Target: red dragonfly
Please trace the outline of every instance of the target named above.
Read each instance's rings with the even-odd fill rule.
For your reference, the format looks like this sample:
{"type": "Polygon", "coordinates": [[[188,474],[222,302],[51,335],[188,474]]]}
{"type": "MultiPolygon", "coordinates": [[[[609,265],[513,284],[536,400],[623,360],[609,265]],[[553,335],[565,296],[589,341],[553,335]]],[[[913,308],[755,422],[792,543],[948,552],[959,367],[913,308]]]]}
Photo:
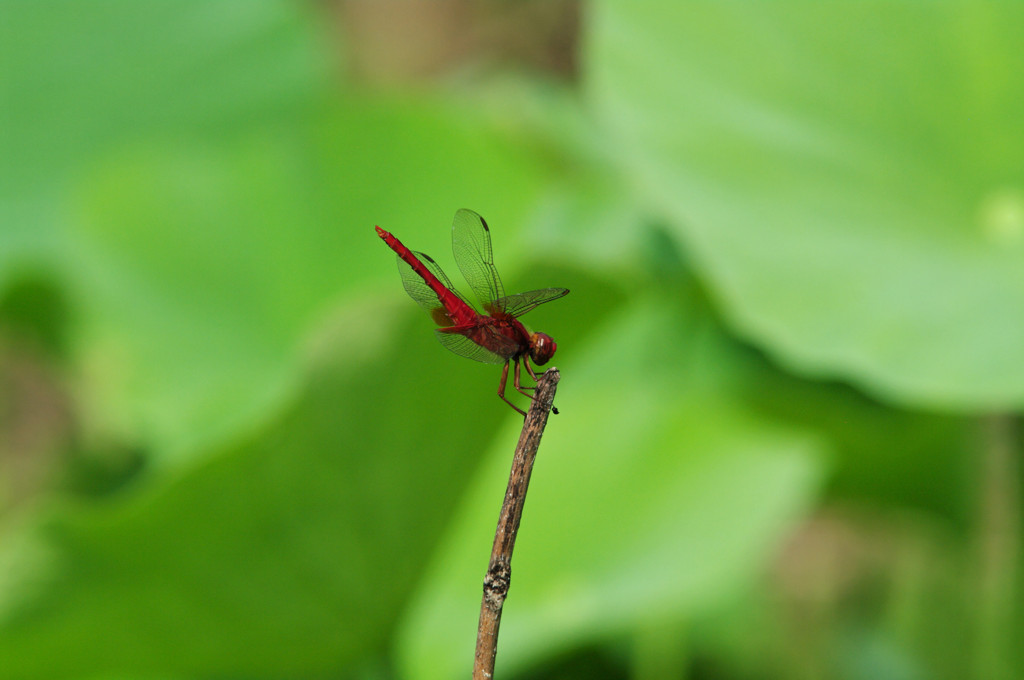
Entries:
{"type": "Polygon", "coordinates": [[[570,291],[564,288],[549,288],[505,296],[503,285],[494,265],[489,227],[481,216],[469,209],[460,209],[455,216],[452,229],[453,252],[458,267],[481,303],[486,314],[481,314],[458,292],[436,262],[424,253],[411,251],[390,233],[377,226],[375,231],[397,255],[400,274],[407,293],[429,313],[439,327],[435,332],[442,345],[458,355],[485,363],[504,365],[498,390],[498,396],[525,417],[525,412],[506,398],[505,393],[510,363],[514,365],[513,385],[518,392],[532,399],[528,391],[536,388],[521,386],[520,363],[536,383],[537,377],[529,361],[539,366],[549,362],[558,347],[551,337],[543,333],[531,333],[517,318],[542,304],[562,297],[570,291]]]}

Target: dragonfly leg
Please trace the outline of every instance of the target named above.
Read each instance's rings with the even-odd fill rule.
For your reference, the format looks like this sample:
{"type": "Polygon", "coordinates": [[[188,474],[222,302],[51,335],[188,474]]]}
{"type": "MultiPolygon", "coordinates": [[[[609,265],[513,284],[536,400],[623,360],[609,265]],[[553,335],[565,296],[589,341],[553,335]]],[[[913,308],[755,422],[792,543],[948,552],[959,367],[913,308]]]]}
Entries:
{"type": "MultiPolygon", "coordinates": [[[[521,381],[520,364],[518,360],[515,360],[514,380],[513,383],[515,389],[532,400],[533,396],[526,391],[528,390],[535,390],[535,387],[525,387],[521,385],[521,381]]],[[[526,366],[528,372],[534,379],[536,382],[536,377],[531,369],[527,358],[523,357],[522,363],[526,366]]]]}
{"type": "Polygon", "coordinates": [[[539,380],[536,374],[530,364],[528,358],[524,357],[523,362],[531,378],[536,382],[539,380]]]}
{"type": "MultiPolygon", "coordinates": [[[[523,361],[528,373],[534,382],[536,383],[538,382],[538,378],[536,374],[530,364],[528,357],[524,356],[523,361]]],[[[524,388],[527,389],[534,390],[537,388],[535,387],[524,388]]]]}
{"type": "MultiPolygon", "coordinates": [[[[505,393],[507,382],[509,368],[509,364],[507,361],[503,368],[502,374],[498,390],[498,396],[508,404],[515,410],[525,417],[526,413],[506,398],[505,393]]],[[[514,384],[518,389],[519,377],[519,365],[517,360],[514,373],[514,384]]]]}
{"type": "MultiPolygon", "coordinates": [[[[519,392],[532,398],[533,395],[527,394],[527,391],[535,391],[537,386],[527,386],[521,385],[520,377],[518,371],[518,364],[514,385],[519,392]]],[[[537,376],[531,366],[528,357],[524,356],[522,359],[523,365],[525,366],[528,373],[536,384],[538,380],[537,376]]]]}

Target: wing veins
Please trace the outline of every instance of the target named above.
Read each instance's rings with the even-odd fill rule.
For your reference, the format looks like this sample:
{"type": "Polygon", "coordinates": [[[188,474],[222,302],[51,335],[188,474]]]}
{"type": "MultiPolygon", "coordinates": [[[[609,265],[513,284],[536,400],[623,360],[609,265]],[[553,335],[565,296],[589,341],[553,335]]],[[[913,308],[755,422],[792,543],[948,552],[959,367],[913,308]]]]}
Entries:
{"type": "Polygon", "coordinates": [[[562,297],[568,294],[570,290],[563,288],[545,288],[507,296],[495,301],[495,307],[514,317],[520,317],[540,305],[562,297]]]}
{"type": "Polygon", "coordinates": [[[483,363],[494,364],[504,364],[516,351],[517,347],[512,340],[498,333],[488,326],[454,326],[452,327],[435,329],[435,334],[442,345],[457,355],[483,363]],[[485,335],[493,346],[504,349],[509,355],[505,356],[476,342],[467,336],[470,333],[485,335]]]}
{"type": "MultiPolygon", "coordinates": [[[[412,267],[399,256],[396,256],[399,272],[405,289],[409,296],[431,315],[438,323],[451,323],[451,321],[438,321],[438,314],[443,318],[448,316],[443,304],[437,294],[412,267]]],[[[430,272],[450,291],[469,305],[468,301],[455,289],[450,280],[437,263],[428,255],[421,252],[411,251],[430,272]]]]}
{"type": "Polygon", "coordinates": [[[500,278],[494,265],[493,253],[489,229],[483,218],[475,212],[467,209],[460,209],[453,220],[452,235],[453,254],[461,272],[482,305],[491,307],[495,301],[504,297],[504,289],[500,278]]]}

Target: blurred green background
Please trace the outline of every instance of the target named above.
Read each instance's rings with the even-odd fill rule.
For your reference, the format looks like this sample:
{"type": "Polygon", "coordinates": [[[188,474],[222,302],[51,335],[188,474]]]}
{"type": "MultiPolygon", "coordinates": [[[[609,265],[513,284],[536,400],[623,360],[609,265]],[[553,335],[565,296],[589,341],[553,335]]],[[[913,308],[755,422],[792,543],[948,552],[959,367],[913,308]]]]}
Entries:
{"type": "Polygon", "coordinates": [[[526,505],[496,662],[499,678],[873,679],[1014,679],[1024,667],[1021,465],[1024,376],[1024,4],[976,2],[470,1],[2,1],[0,18],[0,678],[468,678],[482,581],[520,418],[494,396],[499,370],[452,356],[435,342],[430,321],[407,297],[374,224],[434,256],[458,284],[448,232],[456,209],[472,208],[487,218],[508,292],[565,285],[572,295],[532,312],[526,323],[557,338],[562,379],[526,505]]]}

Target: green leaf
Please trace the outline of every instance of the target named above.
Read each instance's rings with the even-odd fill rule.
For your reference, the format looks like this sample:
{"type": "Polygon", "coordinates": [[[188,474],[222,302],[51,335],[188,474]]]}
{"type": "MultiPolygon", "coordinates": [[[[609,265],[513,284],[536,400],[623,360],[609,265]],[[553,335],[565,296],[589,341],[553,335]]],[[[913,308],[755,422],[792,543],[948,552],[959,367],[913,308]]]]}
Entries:
{"type": "MultiPolygon", "coordinates": [[[[72,342],[88,363],[82,394],[88,430],[138,443],[156,434],[156,448],[165,450],[197,444],[247,422],[286,390],[279,365],[284,346],[294,344],[298,323],[309,323],[311,287],[275,289],[278,300],[232,296],[233,285],[249,285],[232,266],[221,266],[215,248],[248,276],[271,268],[230,229],[219,232],[213,218],[259,210],[250,203],[233,212],[242,193],[255,189],[268,197],[262,207],[270,211],[295,208],[294,186],[267,187],[282,178],[295,179],[295,161],[267,139],[267,130],[303,124],[328,90],[329,55],[314,30],[314,15],[306,8],[285,3],[132,2],[105,0],[84,8],[78,2],[4,3],[0,28],[4,72],[0,110],[0,287],[25,274],[64,287],[77,325],[72,342]],[[280,316],[263,319],[252,343],[239,341],[237,321],[267,310],[280,316]],[[103,233],[124,239],[114,247],[123,262],[104,251],[103,233]],[[240,374],[242,365],[254,371],[266,370],[267,383],[240,374]],[[174,199],[198,199],[201,193],[209,213],[174,199]],[[209,377],[205,392],[188,383],[198,375],[209,377]],[[148,383],[150,370],[167,378],[163,384],[148,383]],[[220,381],[236,377],[235,393],[220,381]],[[151,251],[163,238],[171,244],[158,252],[151,251]],[[195,220],[177,230],[175,218],[195,220]],[[211,304],[182,302],[188,295],[211,304]]],[[[261,247],[284,236],[265,235],[261,247]]],[[[296,257],[298,249],[278,248],[296,257]]]]}
{"type": "Polygon", "coordinates": [[[316,37],[310,9],[294,3],[204,2],[171,0],[137,3],[126,0],[104,0],[84,6],[76,1],[60,0],[43,3],[7,2],[0,7],[0,47],[4,73],[0,94],[0,233],[0,275],[6,260],[28,254],[49,258],[61,252],[60,226],[66,218],[67,191],[96,159],[130,141],[158,135],[217,136],[241,126],[280,118],[309,107],[328,88],[329,56],[325,45],[316,37]]]}
{"type": "MultiPolygon", "coordinates": [[[[534,155],[487,123],[434,104],[407,102],[366,107],[347,103],[312,121],[238,136],[217,144],[176,146],[150,143],[112,157],[81,190],[81,226],[72,235],[79,278],[90,314],[88,356],[98,420],[120,419],[122,429],[147,432],[161,454],[183,455],[252,422],[294,388],[294,355],[301,340],[322,318],[332,301],[379,281],[401,295],[392,255],[373,233],[374,223],[393,229],[408,245],[426,247],[417,232],[428,232],[437,249],[450,249],[449,224],[456,207],[473,205],[501,228],[502,239],[511,245],[523,212],[540,185],[543,171],[534,155]]],[[[505,263],[514,264],[512,247],[505,263]]]]}
{"type": "MultiPolygon", "coordinates": [[[[562,414],[551,418],[538,456],[513,561],[512,585],[503,616],[498,660],[506,673],[575,645],[628,631],[653,619],[682,619],[714,604],[754,573],[785,530],[809,501],[819,479],[821,447],[817,440],[795,431],[777,428],[741,410],[729,398],[717,353],[726,351],[722,336],[662,305],[638,300],[610,321],[583,358],[564,358],[557,404],[562,414]]],[[[440,547],[424,585],[402,627],[400,650],[403,667],[410,678],[453,678],[471,663],[480,589],[519,424],[500,437],[440,547]]]]}
{"type": "Polygon", "coordinates": [[[399,318],[396,305],[381,305],[379,298],[348,306],[313,345],[307,380],[295,401],[279,416],[242,441],[204,453],[201,460],[99,504],[52,504],[24,520],[20,530],[8,525],[0,542],[0,654],[4,678],[85,677],[104,672],[181,674],[185,677],[326,677],[386,654],[391,631],[466,483],[478,464],[479,452],[507,411],[488,388],[483,417],[454,419],[448,411],[465,412],[478,401],[467,390],[460,366],[493,384],[496,376],[444,352],[426,332],[423,344],[406,341],[426,325],[416,309],[399,318]]]}
{"type": "Polygon", "coordinates": [[[965,409],[1019,408],[1024,402],[1024,171],[1019,151],[1024,145],[1024,53],[1019,48],[1024,8],[1014,3],[894,3],[869,8],[857,3],[620,2],[601,0],[590,14],[585,90],[609,133],[608,142],[642,193],[671,216],[677,234],[693,249],[698,265],[734,324],[785,362],[809,374],[845,377],[884,397],[912,405],[965,409]]]}

